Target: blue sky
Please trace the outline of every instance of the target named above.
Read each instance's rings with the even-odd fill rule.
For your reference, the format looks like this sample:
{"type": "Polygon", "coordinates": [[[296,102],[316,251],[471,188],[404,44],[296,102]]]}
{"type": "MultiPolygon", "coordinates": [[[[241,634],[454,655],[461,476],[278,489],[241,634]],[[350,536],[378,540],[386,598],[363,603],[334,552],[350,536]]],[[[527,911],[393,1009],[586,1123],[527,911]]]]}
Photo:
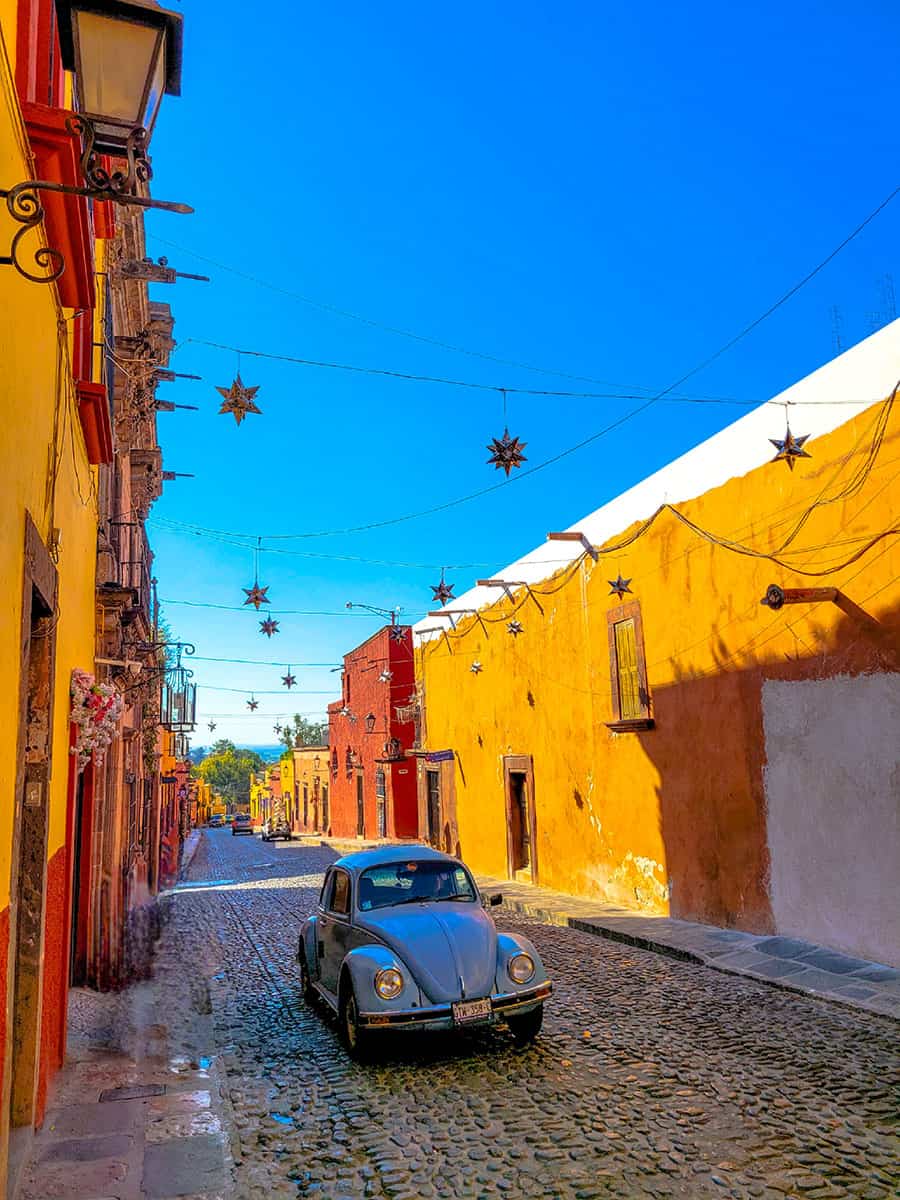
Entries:
{"type": "MultiPolygon", "coordinates": [[[[199,661],[200,703],[195,745],[215,735],[264,744],[279,713],[321,713],[338,690],[329,666],[378,627],[378,619],[346,611],[347,600],[403,609],[405,620],[424,614],[444,563],[458,593],[741,415],[738,405],[661,403],[557,465],[442,513],[373,531],[264,543],[259,568],[282,632],[267,640],[252,609],[237,612],[255,570],[247,537],[223,540],[173,528],[171,521],[254,536],[336,530],[428,508],[503,480],[486,462],[485,444],[504,428],[500,394],[242,358],[244,384],[257,385],[262,416],[219,416],[217,386],[231,384],[238,356],[197,344],[205,341],[292,356],[515,387],[653,394],[702,361],[814,266],[896,186],[900,130],[886,49],[900,40],[900,9],[886,3],[698,4],[497,3],[308,5],[271,0],[249,24],[246,4],[186,4],[183,96],[166,99],[154,138],[154,195],[193,204],[195,216],[150,215],[147,251],[213,280],[153,290],[173,306],[178,347],[171,366],[203,379],[161,385],[160,396],[201,410],[159,415],[165,468],[196,475],[167,484],[149,527],[165,616],[203,657],[291,662],[299,685],[289,697],[276,667],[199,661]],[[477,353],[452,351],[384,328],[407,331],[477,353]],[[244,702],[252,690],[261,706],[251,717],[244,702]],[[334,613],[330,616],[279,615],[283,610],[334,613]]],[[[834,356],[834,306],[845,349],[884,318],[883,277],[900,280],[900,199],[896,200],[817,278],[750,336],[682,389],[692,396],[763,400],[834,356]]],[[[636,405],[634,401],[509,396],[508,426],[526,442],[529,467],[582,439],[636,405]]]]}

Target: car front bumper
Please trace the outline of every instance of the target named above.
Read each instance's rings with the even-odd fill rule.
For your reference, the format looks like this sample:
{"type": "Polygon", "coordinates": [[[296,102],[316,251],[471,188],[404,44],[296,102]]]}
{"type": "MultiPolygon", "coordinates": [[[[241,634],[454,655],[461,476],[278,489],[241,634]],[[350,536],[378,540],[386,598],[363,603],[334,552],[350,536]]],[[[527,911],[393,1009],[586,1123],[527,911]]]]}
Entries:
{"type": "Polygon", "coordinates": [[[359,1023],[361,1027],[374,1030],[399,1030],[418,1029],[429,1031],[474,1028],[495,1024],[512,1014],[518,1015],[533,1010],[552,994],[552,984],[547,981],[532,988],[518,992],[491,995],[492,1012],[490,1016],[472,1021],[458,1022],[454,1020],[451,1003],[397,1011],[359,1012],[359,1023]]]}

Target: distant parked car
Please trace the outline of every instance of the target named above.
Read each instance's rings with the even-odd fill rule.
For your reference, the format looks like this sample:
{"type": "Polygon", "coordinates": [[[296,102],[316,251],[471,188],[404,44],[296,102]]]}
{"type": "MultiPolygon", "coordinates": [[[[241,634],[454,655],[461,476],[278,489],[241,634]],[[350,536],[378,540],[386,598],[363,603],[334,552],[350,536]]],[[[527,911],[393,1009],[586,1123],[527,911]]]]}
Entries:
{"type": "Polygon", "coordinates": [[[229,824],[233,822],[235,818],[233,813],[226,813],[224,817],[224,821],[229,824]]]}
{"type": "Polygon", "coordinates": [[[235,815],[231,831],[233,836],[240,834],[248,834],[252,836],[254,831],[251,817],[248,814],[240,813],[235,815]]]}
{"type": "Polygon", "coordinates": [[[425,846],[394,846],[349,854],[328,867],[316,911],[302,926],[298,948],[302,992],[307,1002],[319,997],[338,1015],[342,1038],[351,1055],[360,1056],[381,1030],[450,1030],[505,1022],[517,1043],[525,1046],[541,1029],[544,1002],[553,989],[534,945],[520,934],[498,933],[486,908],[502,902],[499,894],[483,899],[463,862],[425,846]]]}
{"type": "Polygon", "coordinates": [[[221,814],[213,814],[210,818],[208,824],[208,828],[219,828],[225,826],[225,817],[221,814]]]}
{"type": "Polygon", "coordinates": [[[262,832],[262,841],[270,841],[280,839],[291,840],[292,834],[291,828],[287,821],[283,819],[268,818],[264,826],[262,832]]]}

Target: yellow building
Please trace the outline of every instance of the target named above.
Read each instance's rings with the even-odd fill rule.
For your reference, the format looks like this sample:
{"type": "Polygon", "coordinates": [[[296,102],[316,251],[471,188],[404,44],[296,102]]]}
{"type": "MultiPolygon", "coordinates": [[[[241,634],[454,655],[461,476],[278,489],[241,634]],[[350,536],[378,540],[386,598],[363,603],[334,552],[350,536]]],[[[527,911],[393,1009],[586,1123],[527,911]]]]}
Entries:
{"type": "Polygon", "coordinates": [[[788,932],[884,962],[900,962],[900,916],[883,898],[900,893],[896,759],[900,713],[900,545],[895,464],[900,443],[900,402],[891,398],[900,370],[900,321],[862,343],[486,581],[415,626],[421,743],[417,751],[421,829],[431,841],[463,854],[475,869],[607,901],[646,914],[666,914],[759,932],[788,932]],[[807,457],[776,461],[770,439],[785,440],[785,411],[807,457]]]}
{"type": "Polygon", "coordinates": [[[300,832],[310,833],[314,832],[327,834],[330,826],[329,797],[329,749],[327,745],[296,747],[291,753],[293,761],[294,799],[295,819],[292,827],[300,832]]]}

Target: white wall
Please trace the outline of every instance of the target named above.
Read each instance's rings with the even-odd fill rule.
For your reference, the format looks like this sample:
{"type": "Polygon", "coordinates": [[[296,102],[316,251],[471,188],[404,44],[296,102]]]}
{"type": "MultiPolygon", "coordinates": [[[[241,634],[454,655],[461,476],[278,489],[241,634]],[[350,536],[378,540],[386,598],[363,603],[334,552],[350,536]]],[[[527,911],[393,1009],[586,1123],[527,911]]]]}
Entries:
{"type": "Polygon", "coordinates": [[[900,673],[801,681],[766,681],[763,686],[763,711],[767,765],[764,772],[772,906],[778,932],[811,940],[865,958],[900,967],[900,673]]]}

